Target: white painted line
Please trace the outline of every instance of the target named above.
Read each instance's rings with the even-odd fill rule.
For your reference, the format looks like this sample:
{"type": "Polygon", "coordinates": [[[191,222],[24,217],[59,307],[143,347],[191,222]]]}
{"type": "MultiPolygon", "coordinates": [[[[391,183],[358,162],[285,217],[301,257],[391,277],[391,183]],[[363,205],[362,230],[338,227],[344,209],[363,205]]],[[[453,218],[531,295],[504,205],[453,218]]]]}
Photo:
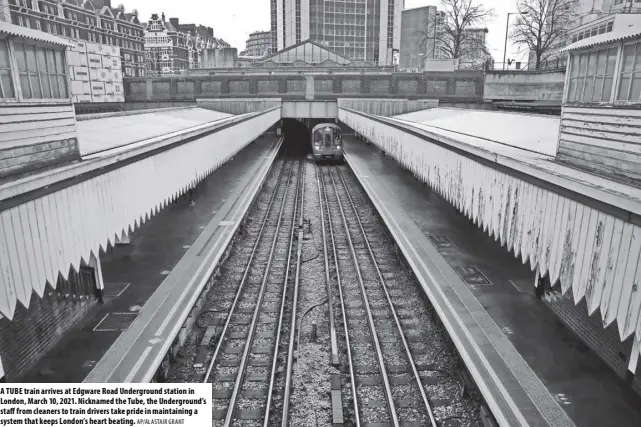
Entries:
{"type": "Polygon", "coordinates": [[[154,339],[150,339],[148,342],[153,345],[157,344],[157,343],[162,341],[162,339],[158,338],[152,338],[154,339]]]}
{"type": "Polygon", "coordinates": [[[97,329],[100,325],[106,318],[109,314],[108,312],[98,323],[94,328],[93,331],[97,331],[97,329]]]}
{"type": "MultiPolygon", "coordinates": [[[[529,426],[523,415],[514,402],[485,356],[474,340],[467,328],[461,327],[463,333],[486,369],[494,383],[500,391],[521,426],[525,427],[529,426]]],[[[403,239],[416,260],[420,264],[432,283],[437,284],[437,280],[425,264],[391,213],[369,184],[363,180],[362,184],[364,188],[371,187],[368,193],[372,199],[377,199],[377,203],[386,213],[383,221],[392,223],[397,232],[403,239]]],[[[485,384],[486,379],[481,377],[478,372],[472,372],[478,386],[485,391],[484,396],[494,415],[501,426],[508,426],[508,421],[485,384]]],[[[440,286],[435,286],[442,300],[447,306],[451,314],[459,325],[464,325],[462,321],[440,286]]],[[[470,355],[458,336],[454,334],[450,335],[461,355],[467,361],[466,365],[471,365],[471,359],[470,355]]],[[[446,326],[448,330],[453,330],[453,326],[439,305],[434,303],[435,308],[440,311],[439,316],[441,320],[446,326]]],[[[413,266],[414,273],[425,281],[420,271],[416,266],[412,257],[407,257],[407,261],[413,266]]],[[[350,162],[350,166],[358,176],[362,175],[358,167],[350,162]]],[[[424,288],[428,294],[432,294],[432,290],[425,285],[424,288]]],[[[445,278],[444,273],[437,265],[436,267],[445,278]]]]}
{"type": "Polygon", "coordinates": [[[219,226],[227,226],[232,225],[236,222],[232,220],[224,220],[226,221],[221,221],[219,224],[219,226]]]}
{"type": "Polygon", "coordinates": [[[511,285],[520,293],[524,293],[523,292],[511,279],[509,280],[508,280],[511,285]]]}
{"type": "Polygon", "coordinates": [[[113,332],[122,331],[124,330],[114,329],[94,329],[94,332],[113,332]]]}
{"type": "Polygon", "coordinates": [[[120,297],[125,290],[130,286],[130,283],[126,283],[124,288],[116,295],[114,296],[116,297],[120,297]]]}
{"type": "Polygon", "coordinates": [[[167,275],[171,272],[168,270],[164,270],[159,273],[162,275],[167,275]]]}
{"type": "Polygon", "coordinates": [[[148,346],[149,347],[146,347],[142,354],[133,367],[123,382],[126,383],[131,383],[133,379],[136,375],[140,369],[143,364],[143,363],[151,351],[152,347],[148,346]]]}

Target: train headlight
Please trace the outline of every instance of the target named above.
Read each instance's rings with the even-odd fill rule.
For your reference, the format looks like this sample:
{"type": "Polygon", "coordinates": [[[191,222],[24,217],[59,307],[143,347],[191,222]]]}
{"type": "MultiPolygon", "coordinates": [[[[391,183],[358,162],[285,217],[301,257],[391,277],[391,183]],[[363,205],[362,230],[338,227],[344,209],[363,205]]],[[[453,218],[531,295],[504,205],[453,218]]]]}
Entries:
{"type": "Polygon", "coordinates": [[[342,146],[338,145],[337,144],[336,149],[341,149],[341,147],[342,146]]]}

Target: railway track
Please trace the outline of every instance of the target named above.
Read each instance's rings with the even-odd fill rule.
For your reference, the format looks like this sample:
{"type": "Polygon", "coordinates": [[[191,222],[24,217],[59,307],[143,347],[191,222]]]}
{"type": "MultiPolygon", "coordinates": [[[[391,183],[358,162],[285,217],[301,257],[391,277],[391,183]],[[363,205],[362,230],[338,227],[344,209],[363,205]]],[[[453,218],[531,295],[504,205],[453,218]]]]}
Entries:
{"type": "Polygon", "coordinates": [[[415,279],[396,252],[391,237],[348,166],[318,166],[300,159],[281,157],[275,163],[221,269],[197,323],[199,330],[192,334],[173,373],[173,381],[200,381],[212,384],[213,408],[213,425],[232,426],[344,425],[349,426],[446,426],[480,425],[473,405],[462,396],[456,360],[427,304],[422,299],[415,279]]]}
{"type": "MultiPolygon", "coordinates": [[[[297,229],[300,229],[303,194],[302,182],[304,169],[301,161],[287,160],[282,162],[275,181],[270,189],[270,196],[263,210],[264,214],[261,223],[249,223],[244,229],[248,236],[240,250],[243,263],[233,267],[235,274],[232,280],[218,289],[227,307],[209,310],[214,313],[227,313],[210,319],[204,339],[211,343],[216,336],[216,345],[206,356],[206,368],[201,381],[212,384],[214,419],[214,425],[232,426],[235,420],[244,420],[253,425],[267,425],[273,418],[275,397],[280,396],[280,402],[287,401],[282,393],[275,393],[275,386],[283,338],[295,312],[288,313],[286,302],[291,285],[297,286],[298,280],[291,281],[290,268],[297,263],[295,255],[297,229]]],[[[197,368],[204,365],[201,360],[194,364],[197,368]]]]}
{"type": "Polygon", "coordinates": [[[388,243],[368,234],[352,197],[348,187],[339,168],[320,168],[318,178],[323,189],[324,208],[327,212],[328,238],[330,243],[340,301],[346,352],[345,362],[349,370],[349,386],[345,386],[345,393],[351,394],[354,424],[387,423],[393,426],[428,426],[437,426],[436,421],[405,334],[406,325],[400,319],[387,287],[395,288],[395,284],[386,283],[388,261],[384,258],[385,252],[379,245],[388,243]]]}

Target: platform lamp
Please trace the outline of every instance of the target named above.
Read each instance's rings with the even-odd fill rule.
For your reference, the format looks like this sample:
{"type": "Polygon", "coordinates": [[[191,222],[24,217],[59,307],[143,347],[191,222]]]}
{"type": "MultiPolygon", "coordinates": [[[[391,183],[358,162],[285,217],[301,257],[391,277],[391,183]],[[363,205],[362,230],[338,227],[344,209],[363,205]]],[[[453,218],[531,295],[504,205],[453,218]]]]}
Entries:
{"type": "Polygon", "coordinates": [[[528,15],[529,11],[526,11],[522,13],[520,12],[512,13],[508,13],[507,17],[506,28],[506,32],[504,50],[503,66],[503,70],[505,70],[506,58],[507,43],[508,37],[509,27],[509,23],[510,15],[528,15]]]}

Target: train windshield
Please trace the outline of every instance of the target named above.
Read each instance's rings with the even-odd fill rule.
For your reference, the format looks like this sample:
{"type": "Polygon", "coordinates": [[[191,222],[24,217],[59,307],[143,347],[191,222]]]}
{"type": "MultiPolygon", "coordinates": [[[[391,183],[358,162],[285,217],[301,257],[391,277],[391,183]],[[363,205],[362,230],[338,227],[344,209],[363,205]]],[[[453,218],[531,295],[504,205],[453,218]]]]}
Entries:
{"type": "Polygon", "coordinates": [[[315,131],[313,137],[313,143],[320,146],[329,147],[336,145],[340,145],[341,141],[342,134],[340,129],[333,128],[329,127],[324,127],[326,128],[321,128],[315,131]]]}

